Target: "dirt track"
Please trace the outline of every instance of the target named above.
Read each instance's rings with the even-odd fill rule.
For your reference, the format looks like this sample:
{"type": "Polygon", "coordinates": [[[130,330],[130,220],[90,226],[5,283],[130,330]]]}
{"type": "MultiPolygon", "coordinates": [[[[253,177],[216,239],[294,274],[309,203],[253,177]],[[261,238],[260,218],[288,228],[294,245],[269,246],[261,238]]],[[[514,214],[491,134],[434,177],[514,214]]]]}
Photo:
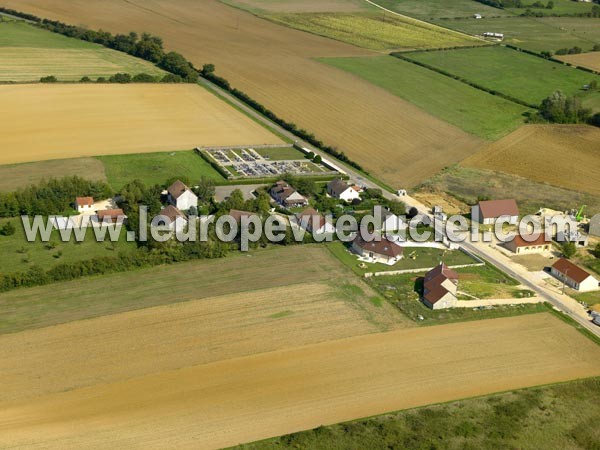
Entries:
{"type": "Polygon", "coordinates": [[[196,1],[190,0],[133,0],[126,2],[115,0],[3,0],[4,5],[46,17],[116,32],[147,31],[163,36],[167,48],[181,52],[198,66],[208,62],[216,64],[218,73],[228,78],[232,83],[286,119],[313,132],[326,142],[335,145],[394,187],[413,185],[473,153],[481,144],[480,140],[428,114],[388,92],[350,74],[314,61],[314,57],[354,56],[374,54],[355,47],[279,26],[213,0],[196,1]]]}
{"type": "Polygon", "coordinates": [[[0,85],[2,104],[0,111],[0,149],[11,149],[0,153],[0,164],[7,164],[52,159],[112,154],[135,153],[190,149],[202,145],[236,145],[269,143],[274,144],[282,142],[279,138],[202,88],[194,85],[75,85],[42,85],[0,85]]]}
{"type": "Polygon", "coordinates": [[[548,314],[537,315],[405,330],[346,339],[223,361],[103,384],[32,398],[0,403],[0,447],[51,448],[79,447],[120,448],[216,448],[393,410],[528,386],[600,375],[600,348],[569,326],[548,314]]]}

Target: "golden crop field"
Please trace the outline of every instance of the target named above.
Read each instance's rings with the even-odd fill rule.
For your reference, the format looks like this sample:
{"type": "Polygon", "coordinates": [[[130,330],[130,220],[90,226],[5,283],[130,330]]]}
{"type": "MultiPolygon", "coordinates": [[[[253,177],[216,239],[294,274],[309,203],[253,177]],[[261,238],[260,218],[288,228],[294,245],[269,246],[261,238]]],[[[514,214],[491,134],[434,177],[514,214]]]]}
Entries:
{"type": "Polygon", "coordinates": [[[600,71],[600,52],[588,52],[590,53],[585,53],[570,55],[562,55],[564,56],[556,55],[555,57],[563,61],[574,65],[586,67],[596,71],[600,71]]]}
{"type": "MultiPolygon", "coordinates": [[[[123,318],[98,319],[0,338],[0,347],[5,349],[0,362],[3,384],[17,395],[0,401],[0,446],[35,448],[165,448],[169,447],[214,449],[376,414],[433,403],[585,377],[600,375],[600,348],[564,322],[546,314],[410,329],[348,338],[202,364],[196,364],[169,370],[174,356],[167,350],[182,347],[182,359],[203,351],[193,344],[204,323],[201,317],[186,319],[183,310],[171,329],[157,311],[157,329],[150,315],[137,327],[123,318]],[[107,342],[98,359],[89,361],[87,332],[107,342]],[[149,360],[159,360],[158,371],[142,375],[149,360]],[[52,347],[68,343],[70,348],[56,353],[52,347]],[[33,352],[36,358],[25,358],[19,349],[33,352]],[[114,342],[112,332],[124,336],[125,341],[114,342]]],[[[94,351],[102,345],[95,341],[91,346],[94,351]]],[[[223,336],[232,335],[226,325],[223,336]]]]}
{"type": "Polygon", "coordinates": [[[112,0],[4,0],[3,5],[47,17],[115,32],[148,31],[164,37],[166,48],[181,52],[197,66],[210,62],[216,65],[217,73],[229,79],[234,86],[244,91],[282,117],[314,133],[327,144],[336,146],[371,172],[395,187],[414,185],[475,152],[481,146],[481,140],[427,113],[404,100],[353,75],[315,61],[315,57],[364,56],[375,54],[371,51],[281,26],[212,0],[199,2],[190,0],[134,0],[127,2],[112,0]]]}
{"type": "Polygon", "coordinates": [[[369,5],[363,0],[265,0],[220,0],[224,3],[253,11],[284,12],[348,12],[364,10],[369,5]]]}
{"type": "Polygon", "coordinates": [[[278,137],[210,93],[197,85],[165,85],[161,84],[117,85],[98,85],[76,84],[54,85],[12,85],[0,86],[1,105],[0,114],[0,164],[4,164],[53,159],[112,154],[158,152],[156,151],[189,149],[203,145],[247,145],[268,143],[275,144],[282,142],[278,137]]]}
{"type": "Polygon", "coordinates": [[[595,195],[600,195],[600,129],[589,126],[557,125],[527,125],[486,148],[464,161],[463,165],[515,174],[532,180],[595,195]]]}

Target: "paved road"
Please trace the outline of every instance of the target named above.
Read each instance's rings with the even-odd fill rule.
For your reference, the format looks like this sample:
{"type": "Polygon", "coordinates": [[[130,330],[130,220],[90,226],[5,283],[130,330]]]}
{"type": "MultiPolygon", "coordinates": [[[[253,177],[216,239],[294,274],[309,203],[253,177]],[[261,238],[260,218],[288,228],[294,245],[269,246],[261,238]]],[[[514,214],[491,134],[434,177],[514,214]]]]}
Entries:
{"type": "MultiPolygon", "coordinates": [[[[461,244],[469,251],[487,260],[501,269],[542,298],[575,320],[584,327],[600,337],[600,328],[592,323],[581,305],[573,299],[565,295],[556,293],[547,287],[540,285],[538,281],[522,267],[485,243],[474,243],[466,241],[461,244]]],[[[283,135],[305,147],[312,149],[315,154],[319,154],[324,158],[332,159],[328,154],[314,147],[260,114],[237,99],[229,93],[207,80],[201,78],[201,83],[210,90],[225,98],[230,102],[250,115],[283,135]]],[[[393,193],[383,189],[383,194],[386,199],[401,201],[409,207],[415,207],[422,213],[432,218],[428,213],[429,208],[410,196],[399,197],[393,193]]],[[[356,182],[369,188],[382,188],[348,165],[336,160],[335,163],[340,166],[356,182]]]]}

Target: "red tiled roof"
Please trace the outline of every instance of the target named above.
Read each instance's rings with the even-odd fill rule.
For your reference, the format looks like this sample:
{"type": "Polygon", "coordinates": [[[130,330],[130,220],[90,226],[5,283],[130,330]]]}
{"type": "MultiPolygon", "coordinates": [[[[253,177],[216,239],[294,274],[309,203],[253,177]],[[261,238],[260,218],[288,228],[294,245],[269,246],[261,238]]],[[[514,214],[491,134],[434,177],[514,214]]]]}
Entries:
{"type": "Polygon", "coordinates": [[[94,202],[94,201],[93,197],[76,197],[76,205],[79,206],[92,206],[94,202]]]}
{"type": "Polygon", "coordinates": [[[396,244],[386,238],[381,239],[377,240],[367,241],[363,240],[360,235],[353,241],[361,248],[367,251],[375,253],[380,255],[384,255],[390,257],[397,257],[403,254],[403,248],[396,244]]]}
{"type": "Polygon", "coordinates": [[[519,233],[514,236],[514,242],[517,248],[518,247],[537,246],[541,246],[546,244],[551,243],[551,239],[546,237],[545,233],[535,234],[529,234],[523,235],[519,233]]]}
{"type": "Polygon", "coordinates": [[[582,282],[586,279],[591,276],[588,272],[582,269],[565,258],[561,258],[554,263],[552,267],[567,277],[573,280],[578,283],[582,282]]]}
{"type": "Polygon", "coordinates": [[[458,279],[458,273],[448,267],[443,263],[441,263],[425,275],[423,287],[423,298],[433,305],[444,297],[449,291],[441,284],[450,279],[454,283],[456,283],[458,279]]]}
{"type": "Polygon", "coordinates": [[[184,183],[179,180],[176,180],[168,189],[169,194],[175,199],[177,199],[186,191],[190,189],[184,184],[184,183]]]}
{"type": "Polygon", "coordinates": [[[175,222],[178,217],[185,218],[185,215],[177,208],[171,205],[169,205],[163,209],[159,212],[159,216],[160,215],[168,217],[171,222],[175,222]]]}
{"type": "Polygon", "coordinates": [[[517,204],[514,199],[507,199],[503,200],[499,200],[481,201],[478,203],[480,211],[482,218],[498,218],[501,216],[518,216],[519,212],[517,204]]]}

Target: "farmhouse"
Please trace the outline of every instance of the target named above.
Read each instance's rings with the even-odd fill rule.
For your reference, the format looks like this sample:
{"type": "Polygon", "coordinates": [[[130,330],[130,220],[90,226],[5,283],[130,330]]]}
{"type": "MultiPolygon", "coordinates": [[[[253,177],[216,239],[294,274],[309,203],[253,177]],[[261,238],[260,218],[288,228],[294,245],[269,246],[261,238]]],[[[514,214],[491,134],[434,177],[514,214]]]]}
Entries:
{"type": "Polygon", "coordinates": [[[307,206],[308,202],[307,198],[303,196],[287,183],[284,181],[279,181],[271,188],[270,193],[272,197],[276,202],[285,207],[292,207],[307,206]]]}
{"type": "Polygon", "coordinates": [[[442,309],[454,307],[457,305],[458,274],[453,270],[449,269],[443,262],[439,265],[431,270],[425,275],[423,283],[423,290],[422,299],[424,304],[431,309],[442,309]]]}
{"type": "Polygon", "coordinates": [[[373,263],[381,263],[389,265],[393,265],[403,257],[403,248],[386,238],[382,238],[378,240],[366,241],[359,235],[353,242],[352,249],[355,253],[373,263]]]}
{"type": "Polygon", "coordinates": [[[243,217],[248,218],[252,217],[256,217],[260,219],[260,217],[257,213],[253,212],[232,209],[228,212],[229,216],[233,217],[235,221],[239,224],[240,224],[243,217]]]}
{"type": "Polygon", "coordinates": [[[316,234],[323,234],[336,232],[333,224],[327,222],[326,218],[313,208],[309,207],[304,210],[296,216],[299,226],[309,232],[316,234]]]}
{"type": "Polygon", "coordinates": [[[518,233],[510,240],[506,242],[505,247],[517,255],[539,253],[551,250],[551,240],[547,238],[544,233],[536,234],[529,234],[525,235],[518,233]]]}
{"type": "Polygon", "coordinates": [[[126,217],[122,209],[110,209],[106,210],[102,210],[97,212],[97,219],[99,223],[115,223],[122,224],[126,218],[126,217]]]}
{"type": "Polygon", "coordinates": [[[507,199],[505,200],[500,200],[480,201],[477,205],[473,207],[472,214],[473,220],[476,220],[483,224],[493,224],[498,218],[506,218],[510,224],[518,224],[519,212],[517,204],[514,199],[507,199]]]}
{"type": "Polygon", "coordinates": [[[180,210],[186,211],[193,207],[198,207],[198,198],[184,183],[177,179],[167,190],[168,194],[168,202],[180,210]]]}
{"type": "Polygon", "coordinates": [[[91,212],[93,211],[93,207],[94,201],[93,197],[76,197],[75,205],[78,213],[82,213],[91,212]]]}
{"type": "Polygon", "coordinates": [[[168,225],[170,230],[181,230],[188,223],[187,216],[178,209],[172,205],[168,205],[159,212],[159,216],[163,216],[169,220],[168,225]]]}
{"type": "Polygon", "coordinates": [[[577,266],[565,258],[560,258],[551,268],[551,274],[571,288],[583,292],[595,290],[599,289],[599,282],[591,274],[577,266]]]}
{"type": "Polygon", "coordinates": [[[360,199],[360,189],[356,186],[351,186],[341,179],[337,179],[333,180],[327,184],[327,194],[334,198],[342,200],[347,202],[351,202],[356,199],[360,199]]]}

